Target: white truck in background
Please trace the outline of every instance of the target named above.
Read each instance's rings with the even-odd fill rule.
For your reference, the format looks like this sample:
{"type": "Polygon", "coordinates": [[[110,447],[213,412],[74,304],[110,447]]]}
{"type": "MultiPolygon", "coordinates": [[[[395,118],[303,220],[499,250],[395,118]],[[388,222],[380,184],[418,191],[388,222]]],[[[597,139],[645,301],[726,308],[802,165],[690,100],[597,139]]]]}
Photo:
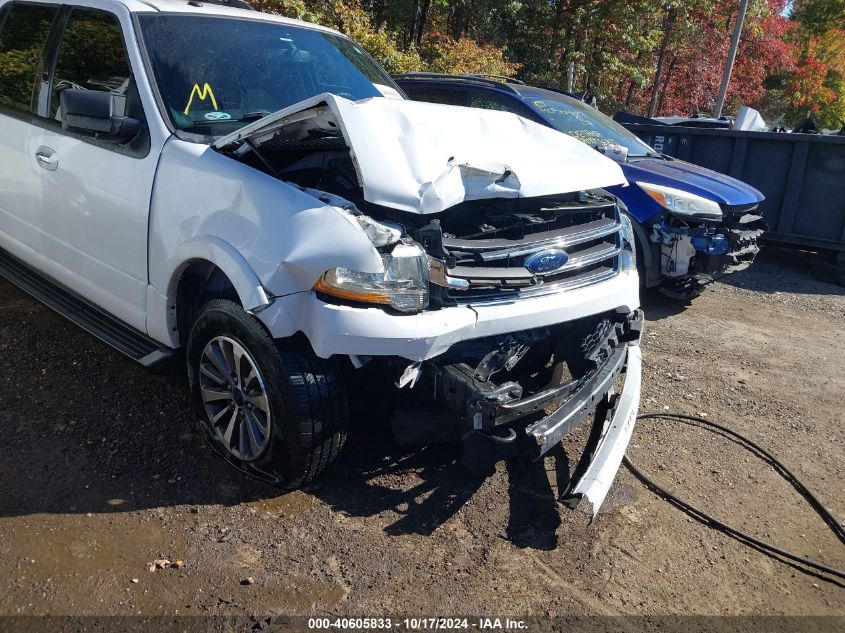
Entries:
{"type": "Polygon", "coordinates": [[[0,65],[0,274],[118,350],[151,369],[178,362],[186,367],[201,426],[213,447],[238,469],[291,489],[311,481],[336,459],[344,444],[350,408],[379,400],[390,404],[397,435],[422,440],[432,428],[464,442],[466,466],[483,471],[526,433],[535,439],[539,458],[577,425],[592,419],[590,441],[566,497],[602,504],[630,438],[639,402],[641,318],[632,229],[605,188],[625,182],[618,165],[575,139],[512,114],[407,101],[386,73],[354,41],[323,27],[237,8],[171,0],[81,0],[71,3],[0,0],[0,55],[17,63],[0,65]]]}

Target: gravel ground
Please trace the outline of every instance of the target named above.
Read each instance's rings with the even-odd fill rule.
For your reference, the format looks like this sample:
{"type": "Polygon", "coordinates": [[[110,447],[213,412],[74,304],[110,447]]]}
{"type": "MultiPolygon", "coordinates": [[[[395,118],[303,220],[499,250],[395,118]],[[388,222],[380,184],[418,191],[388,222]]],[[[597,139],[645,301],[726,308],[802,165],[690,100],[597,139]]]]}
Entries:
{"type": "MultiPolygon", "coordinates": [[[[845,591],[831,582],[807,575],[709,529],[652,495],[623,467],[610,499],[595,522],[555,501],[554,457],[539,465],[513,460],[476,485],[455,464],[455,448],[398,449],[381,431],[356,427],[342,462],[309,490],[285,495],[241,477],[214,456],[194,429],[182,380],[147,374],[0,280],[0,614],[105,615],[245,614],[480,615],[817,615],[845,617],[845,591]],[[149,572],[155,559],[182,563],[149,572]]],[[[845,290],[813,280],[802,256],[772,249],[750,269],[713,285],[689,306],[647,301],[643,411],[669,410],[710,416],[769,448],[802,478],[837,517],[845,517],[845,426],[845,290]]],[[[792,488],[761,462],[721,436],[674,422],[642,421],[627,453],[642,469],[681,496],[742,529],[802,555],[845,569],[845,550],[792,488]]]]}

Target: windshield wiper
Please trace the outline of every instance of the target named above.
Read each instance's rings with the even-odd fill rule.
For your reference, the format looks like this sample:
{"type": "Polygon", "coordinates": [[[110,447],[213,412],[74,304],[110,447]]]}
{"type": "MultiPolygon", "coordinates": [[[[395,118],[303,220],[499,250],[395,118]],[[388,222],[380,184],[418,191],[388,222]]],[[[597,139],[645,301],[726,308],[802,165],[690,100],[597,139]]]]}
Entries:
{"type": "Polygon", "coordinates": [[[270,112],[271,111],[262,110],[258,111],[252,112],[246,114],[241,117],[237,118],[202,120],[194,120],[190,123],[195,126],[204,125],[210,125],[222,123],[244,123],[253,122],[261,119],[272,113],[270,112]]]}
{"type": "Polygon", "coordinates": [[[648,153],[636,154],[628,154],[627,159],[634,159],[655,158],[665,160],[671,160],[671,157],[664,154],[653,152],[646,152],[648,153]]]}

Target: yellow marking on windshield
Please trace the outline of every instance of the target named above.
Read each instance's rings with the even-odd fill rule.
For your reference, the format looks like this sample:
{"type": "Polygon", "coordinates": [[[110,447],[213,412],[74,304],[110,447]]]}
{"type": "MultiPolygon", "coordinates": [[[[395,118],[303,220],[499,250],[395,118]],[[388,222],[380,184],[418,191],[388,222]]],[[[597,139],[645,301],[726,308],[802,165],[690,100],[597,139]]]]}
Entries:
{"type": "Polygon", "coordinates": [[[189,100],[184,111],[184,115],[188,116],[195,94],[201,101],[205,101],[209,96],[215,111],[218,110],[218,107],[215,96],[211,87],[208,83],[204,83],[201,89],[198,83],[194,85],[190,95],[189,100]]]}

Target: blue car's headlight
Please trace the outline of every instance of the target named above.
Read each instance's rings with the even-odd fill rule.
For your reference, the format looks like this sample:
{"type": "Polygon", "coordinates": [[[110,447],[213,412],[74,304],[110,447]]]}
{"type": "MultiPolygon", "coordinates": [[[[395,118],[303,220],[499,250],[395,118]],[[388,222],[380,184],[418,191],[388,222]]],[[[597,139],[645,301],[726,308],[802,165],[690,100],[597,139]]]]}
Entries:
{"type": "Polygon", "coordinates": [[[702,197],[685,191],[665,186],[642,182],[635,183],[663,208],[684,219],[713,220],[721,220],[723,216],[721,208],[717,202],[702,197]]]}

